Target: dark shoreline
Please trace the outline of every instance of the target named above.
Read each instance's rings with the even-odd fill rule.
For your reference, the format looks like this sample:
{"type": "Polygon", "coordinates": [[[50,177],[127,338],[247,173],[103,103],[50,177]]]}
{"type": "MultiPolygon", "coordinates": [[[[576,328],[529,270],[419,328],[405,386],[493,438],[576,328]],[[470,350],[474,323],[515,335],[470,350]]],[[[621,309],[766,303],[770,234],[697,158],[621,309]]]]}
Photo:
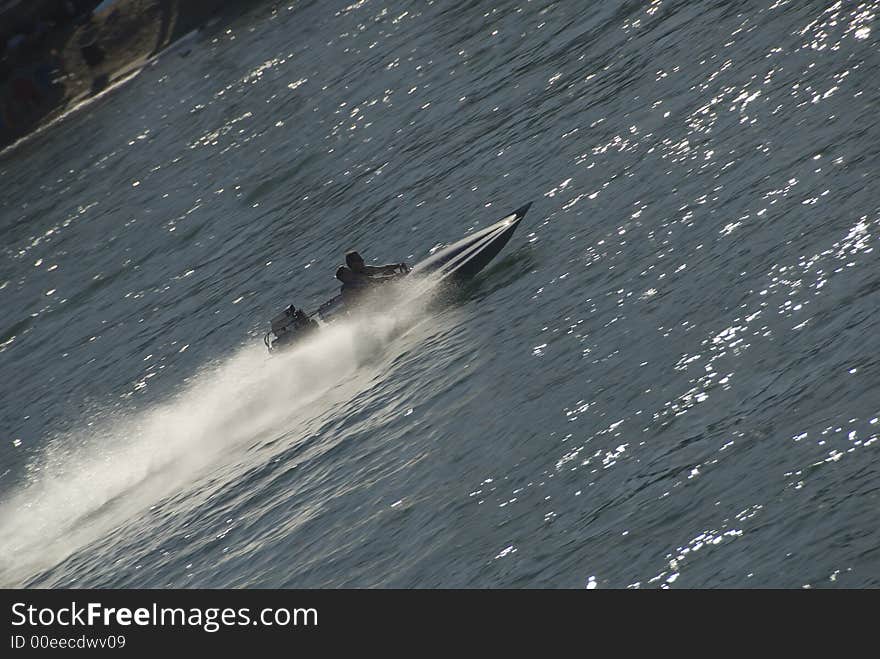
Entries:
{"type": "Polygon", "coordinates": [[[0,150],[5,148],[54,120],[79,103],[92,97],[139,69],[154,56],[182,37],[203,25],[227,9],[256,3],[236,0],[119,0],[108,10],[92,16],[90,10],[78,20],[55,25],[39,38],[39,42],[17,52],[7,52],[0,65],[0,150]]]}

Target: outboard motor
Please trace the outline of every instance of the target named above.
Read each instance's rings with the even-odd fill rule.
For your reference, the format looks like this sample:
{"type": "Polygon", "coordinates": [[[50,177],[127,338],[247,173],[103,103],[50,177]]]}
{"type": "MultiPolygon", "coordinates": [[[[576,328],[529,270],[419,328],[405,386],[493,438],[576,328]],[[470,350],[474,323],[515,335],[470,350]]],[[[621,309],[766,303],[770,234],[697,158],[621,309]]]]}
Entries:
{"type": "Polygon", "coordinates": [[[264,336],[264,343],[269,351],[289,345],[318,328],[317,323],[301,310],[298,310],[291,304],[283,312],[272,319],[270,331],[264,336]],[[270,339],[270,335],[274,335],[274,339],[270,339]]]}

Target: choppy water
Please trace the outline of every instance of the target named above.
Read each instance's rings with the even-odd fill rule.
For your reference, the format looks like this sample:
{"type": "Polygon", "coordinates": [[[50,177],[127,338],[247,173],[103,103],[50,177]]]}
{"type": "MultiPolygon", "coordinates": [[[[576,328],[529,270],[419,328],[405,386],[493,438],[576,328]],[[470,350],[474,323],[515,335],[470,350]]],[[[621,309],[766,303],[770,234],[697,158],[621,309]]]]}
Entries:
{"type": "Polygon", "coordinates": [[[704,587],[880,586],[880,341],[878,51],[877,2],[404,2],[263,4],[200,35],[188,57],[168,55],[116,92],[0,159],[0,382],[0,583],[13,586],[704,587]],[[269,359],[259,339],[268,319],[289,301],[312,309],[335,291],[333,273],[345,249],[355,246],[374,260],[411,261],[532,199],[536,204],[498,262],[451,304],[409,310],[412,317],[348,321],[291,354],[269,359]]]}

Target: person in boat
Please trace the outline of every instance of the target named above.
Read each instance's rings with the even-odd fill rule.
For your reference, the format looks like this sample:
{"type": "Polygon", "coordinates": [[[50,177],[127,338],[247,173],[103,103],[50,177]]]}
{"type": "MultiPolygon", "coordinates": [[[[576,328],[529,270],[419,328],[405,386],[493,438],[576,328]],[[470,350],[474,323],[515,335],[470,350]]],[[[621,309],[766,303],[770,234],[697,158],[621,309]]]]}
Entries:
{"type": "Polygon", "coordinates": [[[348,306],[353,306],[375,282],[371,281],[369,276],[357,275],[349,266],[340,266],[336,272],[336,277],[342,284],[340,291],[344,303],[348,306]]]}
{"type": "Polygon", "coordinates": [[[346,265],[339,267],[336,273],[336,277],[342,284],[341,293],[346,304],[351,305],[369,289],[375,285],[386,282],[392,278],[410,272],[407,264],[403,263],[378,266],[367,266],[358,251],[350,251],[345,254],[346,265]]]}
{"type": "Polygon", "coordinates": [[[340,291],[344,304],[349,308],[356,306],[369,289],[409,272],[408,264],[403,263],[378,266],[367,266],[358,252],[350,251],[345,254],[346,265],[338,268],[335,276],[342,284],[340,291]]]}
{"type": "Polygon", "coordinates": [[[409,272],[409,266],[405,263],[390,264],[379,266],[370,266],[365,264],[364,260],[357,251],[350,251],[345,254],[346,265],[357,277],[364,278],[384,277],[398,275],[409,272]]]}

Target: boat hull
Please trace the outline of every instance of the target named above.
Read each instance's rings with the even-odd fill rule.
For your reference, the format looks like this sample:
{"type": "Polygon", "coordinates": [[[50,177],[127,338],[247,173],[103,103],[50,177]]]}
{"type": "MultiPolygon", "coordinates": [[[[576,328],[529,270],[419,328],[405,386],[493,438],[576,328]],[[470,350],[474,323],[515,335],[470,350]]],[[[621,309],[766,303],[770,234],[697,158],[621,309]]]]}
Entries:
{"type": "Polygon", "coordinates": [[[487,228],[478,231],[438,251],[412,268],[411,275],[423,275],[437,272],[443,280],[449,278],[460,280],[470,279],[488,265],[509,241],[531,204],[527,204],[487,228]]]}

